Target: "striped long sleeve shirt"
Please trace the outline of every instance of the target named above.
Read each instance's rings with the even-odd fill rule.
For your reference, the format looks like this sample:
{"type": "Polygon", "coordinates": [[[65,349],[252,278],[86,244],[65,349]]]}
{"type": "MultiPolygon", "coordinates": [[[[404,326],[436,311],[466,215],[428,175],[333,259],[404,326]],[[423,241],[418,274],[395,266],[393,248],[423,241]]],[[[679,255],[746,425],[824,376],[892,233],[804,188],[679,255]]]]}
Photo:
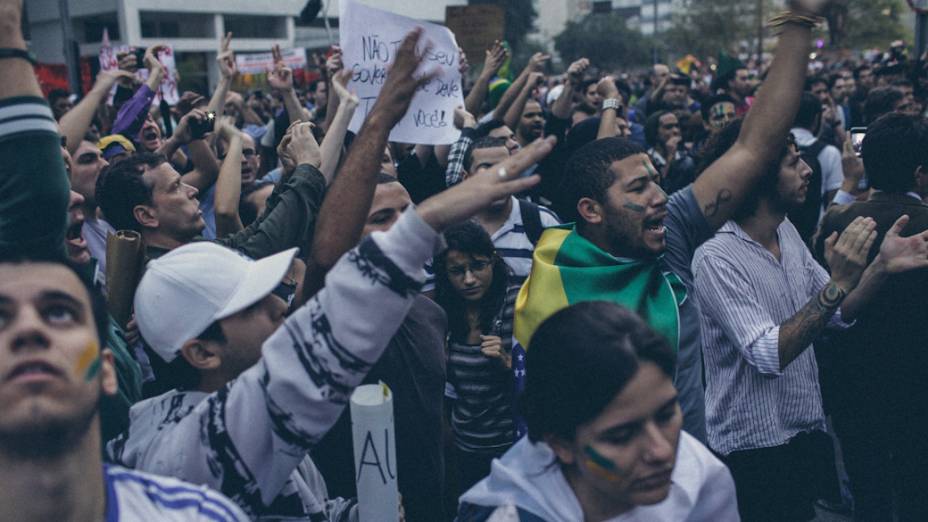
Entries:
{"type": "MultiPolygon", "coordinates": [[[[798,433],[825,428],[825,423],[816,362],[811,345],[784,369],[780,369],[778,346],[780,326],[810,301],[827,283],[829,275],[813,258],[793,225],[786,218],[777,229],[781,253],[780,260],[751,238],[733,220],[726,223],[715,236],[697,250],[693,262],[696,295],[700,308],[700,322],[706,373],[706,420],[709,446],[725,455],[735,451],[778,446],[786,443],[798,433]]],[[[831,319],[829,327],[845,328],[839,310],[831,319]]]]}

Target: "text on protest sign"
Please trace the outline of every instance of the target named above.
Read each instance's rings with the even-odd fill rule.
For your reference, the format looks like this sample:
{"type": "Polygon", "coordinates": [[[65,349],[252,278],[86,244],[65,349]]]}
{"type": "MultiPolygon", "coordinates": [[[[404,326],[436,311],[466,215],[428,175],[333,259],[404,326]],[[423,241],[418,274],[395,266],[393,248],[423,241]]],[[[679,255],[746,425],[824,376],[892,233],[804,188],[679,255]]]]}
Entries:
{"type": "Polygon", "coordinates": [[[429,144],[446,144],[454,142],[460,134],[453,125],[454,108],[463,105],[458,49],[453,33],[443,26],[419,21],[392,13],[368,7],[350,0],[341,0],[340,5],[340,41],[345,67],[353,72],[348,88],[355,91],[361,102],[348,128],[357,133],[374,104],[401,43],[406,34],[418,26],[424,29],[417,52],[424,53],[424,60],[416,74],[420,75],[438,68],[439,75],[418,89],[406,114],[391,132],[389,140],[406,143],[429,144]],[[426,51],[428,43],[433,47],[426,51]]]}

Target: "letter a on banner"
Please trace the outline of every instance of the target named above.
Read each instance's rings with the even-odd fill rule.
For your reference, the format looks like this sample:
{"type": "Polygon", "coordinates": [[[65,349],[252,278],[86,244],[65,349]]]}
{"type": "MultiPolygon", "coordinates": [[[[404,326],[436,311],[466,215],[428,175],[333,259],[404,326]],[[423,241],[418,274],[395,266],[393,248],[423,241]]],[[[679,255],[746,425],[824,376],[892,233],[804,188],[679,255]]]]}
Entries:
{"type": "Polygon", "coordinates": [[[426,54],[416,76],[436,69],[441,73],[422,87],[415,95],[408,111],[391,132],[390,141],[421,144],[450,144],[460,135],[453,123],[454,108],[463,105],[458,49],[453,33],[445,27],[372,8],[351,0],[340,0],[340,41],[345,67],[353,72],[348,87],[356,92],[361,101],[348,128],[357,133],[373,106],[404,36],[416,27],[422,27],[424,31],[417,51],[422,54],[429,42],[432,47],[426,54]]]}

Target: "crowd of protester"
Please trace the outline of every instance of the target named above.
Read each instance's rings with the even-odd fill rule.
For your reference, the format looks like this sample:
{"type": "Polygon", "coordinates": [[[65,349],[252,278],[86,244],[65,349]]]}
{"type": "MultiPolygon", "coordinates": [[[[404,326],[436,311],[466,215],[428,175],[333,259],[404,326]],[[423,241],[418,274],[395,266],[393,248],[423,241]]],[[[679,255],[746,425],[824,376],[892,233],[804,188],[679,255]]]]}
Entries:
{"type": "Polygon", "coordinates": [[[462,65],[465,100],[453,117],[461,137],[448,145],[398,144],[388,138],[429,76],[419,76],[421,29],[408,33],[359,132],[347,131],[358,104],[337,46],[320,66],[321,79],[300,88],[276,48],[266,91],[237,92],[233,34],[217,50],[219,81],[212,93],[184,92],[175,107],[152,103],[165,71],[154,45],[143,56],[149,79],[137,82],[135,54],[120,56],[119,69],[99,73],[92,89],[78,99],[58,90],[43,99],[21,32],[22,0],[0,0],[0,413],[0,520],[283,520],[350,521],[359,519],[348,399],[358,385],[383,382],[393,391],[400,513],[384,513],[383,521],[802,521],[826,509],[863,521],[928,521],[927,308],[919,297],[928,284],[928,61],[909,58],[900,44],[852,58],[810,57],[813,30],[827,1],[795,0],[768,24],[778,41],[773,56],[654,65],[646,74],[603,70],[584,58],[553,74],[549,56],[538,52],[514,79],[501,73],[510,51],[496,42],[474,76],[462,65]],[[141,238],[141,265],[127,318],[119,320],[111,306],[127,279],[107,264],[108,244],[117,232],[141,238]]]}

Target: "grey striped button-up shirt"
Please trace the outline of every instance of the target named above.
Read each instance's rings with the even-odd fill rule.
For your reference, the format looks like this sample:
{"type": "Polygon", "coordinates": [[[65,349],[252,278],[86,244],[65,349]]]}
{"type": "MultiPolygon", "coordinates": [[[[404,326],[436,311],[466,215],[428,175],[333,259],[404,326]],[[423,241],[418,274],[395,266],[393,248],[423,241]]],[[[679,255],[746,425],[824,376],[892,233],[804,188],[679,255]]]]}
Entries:
{"type": "MultiPolygon", "coordinates": [[[[725,455],[737,451],[782,445],[798,433],[825,427],[817,365],[811,345],[781,372],[778,351],[779,327],[812,299],[827,283],[830,275],[813,258],[793,225],[786,218],[777,229],[781,254],[779,261],[766,249],[752,239],[733,221],[727,222],[716,235],[697,250],[693,262],[696,294],[700,307],[700,323],[706,371],[706,412],[708,439],[711,448],[725,455]]],[[[830,327],[846,327],[838,311],[829,323],[830,327]]]]}

